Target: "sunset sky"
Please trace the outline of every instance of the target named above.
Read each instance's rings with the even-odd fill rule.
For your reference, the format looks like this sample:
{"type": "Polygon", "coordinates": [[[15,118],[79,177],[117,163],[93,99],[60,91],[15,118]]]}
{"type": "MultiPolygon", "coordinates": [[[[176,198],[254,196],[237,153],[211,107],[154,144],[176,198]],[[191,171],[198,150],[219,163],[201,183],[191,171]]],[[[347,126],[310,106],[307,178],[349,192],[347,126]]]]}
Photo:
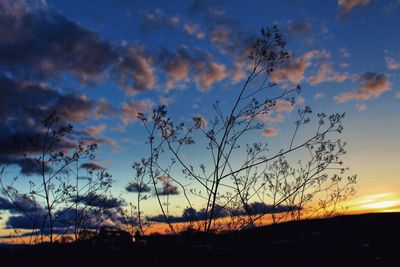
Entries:
{"type": "MultiPolygon", "coordinates": [[[[30,174],[12,144],[15,135],[24,136],[36,131],[39,122],[47,112],[54,110],[66,121],[72,123],[80,136],[93,138],[99,145],[95,163],[107,169],[114,177],[113,194],[129,202],[134,200],[135,194],[126,192],[125,188],[133,175],[132,164],[148,153],[145,131],[136,118],[139,112],[148,112],[158,105],[166,105],[171,116],[179,121],[190,122],[192,116],[213,117],[211,106],[218,99],[223,105],[239,90],[247,76],[246,60],[242,49],[258,36],[261,27],[277,24],[287,42],[287,49],[291,56],[289,63],[277,69],[272,79],[281,88],[301,85],[302,91],[294,107],[284,106],[277,110],[274,118],[266,122],[264,133],[257,136],[258,141],[271,143],[273,148],[285,147],[292,132],[298,108],[309,104],[315,113],[345,112],[344,131],[340,138],[348,143],[345,165],[349,167],[348,175],[358,174],[357,193],[349,202],[350,211],[400,211],[400,29],[400,0],[329,0],[229,1],[219,0],[215,1],[79,0],[0,0],[0,165],[6,166],[5,177],[30,174]]],[[[146,205],[148,214],[160,214],[154,201],[146,205]]],[[[176,214],[182,211],[181,196],[177,196],[176,214]]],[[[8,216],[0,211],[0,223],[4,226],[8,216]]],[[[193,154],[194,160],[204,154],[193,154]]]]}

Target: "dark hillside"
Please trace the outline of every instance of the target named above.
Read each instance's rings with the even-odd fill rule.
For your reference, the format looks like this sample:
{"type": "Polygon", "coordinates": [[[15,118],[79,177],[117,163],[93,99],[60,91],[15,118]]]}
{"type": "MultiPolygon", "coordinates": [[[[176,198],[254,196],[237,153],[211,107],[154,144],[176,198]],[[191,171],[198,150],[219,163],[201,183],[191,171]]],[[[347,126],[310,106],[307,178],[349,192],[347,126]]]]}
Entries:
{"type": "Polygon", "coordinates": [[[360,215],[342,216],[329,219],[316,219],[298,222],[289,222],[245,231],[220,234],[206,234],[194,232],[182,233],[179,238],[163,235],[155,235],[146,237],[146,244],[135,245],[125,239],[117,240],[91,240],[71,244],[41,245],[17,248],[2,246],[0,254],[2,266],[21,266],[27,264],[31,266],[178,266],[332,266],[398,266],[398,261],[400,234],[400,213],[381,213],[360,215]],[[2,265],[7,262],[13,265],[2,265]]]}

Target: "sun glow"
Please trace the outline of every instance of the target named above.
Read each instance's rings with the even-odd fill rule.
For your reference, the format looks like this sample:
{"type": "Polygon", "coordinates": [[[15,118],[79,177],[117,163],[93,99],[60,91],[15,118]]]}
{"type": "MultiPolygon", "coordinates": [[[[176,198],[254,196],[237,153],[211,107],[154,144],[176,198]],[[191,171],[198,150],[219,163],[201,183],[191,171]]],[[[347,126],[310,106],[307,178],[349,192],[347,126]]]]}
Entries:
{"type": "Polygon", "coordinates": [[[390,193],[385,193],[373,195],[369,195],[357,198],[348,202],[347,205],[350,212],[400,212],[400,194],[392,192],[388,192],[390,193]]]}

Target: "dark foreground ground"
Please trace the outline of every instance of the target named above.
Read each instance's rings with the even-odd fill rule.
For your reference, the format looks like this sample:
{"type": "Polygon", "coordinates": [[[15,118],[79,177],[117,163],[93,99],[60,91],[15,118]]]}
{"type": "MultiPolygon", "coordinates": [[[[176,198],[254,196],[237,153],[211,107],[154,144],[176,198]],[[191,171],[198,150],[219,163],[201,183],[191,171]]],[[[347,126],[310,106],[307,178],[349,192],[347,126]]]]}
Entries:
{"type": "Polygon", "coordinates": [[[387,213],[385,214],[373,214],[345,216],[322,220],[311,220],[299,222],[292,222],[233,233],[214,235],[206,235],[198,233],[188,233],[181,235],[179,240],[171,236],[154,236],[148,237],[145,247],[127,243],[121,244],[110,242],[103,243],[88,241],[71,244],[41,245],[26,247],[0,247],[0,266],[110,266],[114,267],[125,266],[240,266],[371,266],[400,266],[400,213],[387,213]]]}

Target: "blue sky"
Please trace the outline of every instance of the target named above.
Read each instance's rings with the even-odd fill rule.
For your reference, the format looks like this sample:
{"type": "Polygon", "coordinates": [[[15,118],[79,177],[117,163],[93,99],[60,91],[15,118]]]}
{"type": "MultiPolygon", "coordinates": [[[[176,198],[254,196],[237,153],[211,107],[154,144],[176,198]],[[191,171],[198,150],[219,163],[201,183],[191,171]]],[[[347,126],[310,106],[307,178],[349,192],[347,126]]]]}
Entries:
{"type": "MultiPolygon", "coordinates": [[[[281,88],[300,84],[303,92],[294,107],[282,106],[275,119],[267,122],[268,134],[251,136],[248,141],[257,140],[268,142],[275,148],[284,147],[293,128],[297,109],[309,104],[315,112],[347,112],[342,138],[348,142],[346,160],[351,173],[358,175],[358,196],[382,193],[400,193],[399,160],[400,143],[398,139],[400,130],[400,31],[400,0],[278,1],[143,1],[127,0],[105,1],[52,0],[44,1],[1,1],[0,8],[0,42],[0,69],[3,98],[0,113],[3,128],[9,130],[2,134],[2,146],[6,147],[0,155],[1,164],[5,165],[9,176],[19,173],[20,162],[8,152],[6,144],[11,135],[16,133],[40,112],[31,113],[27,110],[45,111],[56,108],[66,120],[100,144],[96,163],[107,168],[116,180],[112,192],[129,200],[134,197],[126,193],[124,188],[133,176],[131,164],[147,154],[144,130],[136,118],[138,112],[147,112],[157,105],[166,104],[173,119],[189,122],[192,116],[200,115],[207,119],[212,118],[211,104],[218,99],[226,109],[247,76],[245,47],[258,35],[261,27],[276,24],[284,35],[291,58],[287,64],[279,67],[271,78],[281,88]],[[27,92],[32,87],[43,95],[27,92]],[[80,104],[71,107],[72,100],[80,104]]],[[[157,207],[149,205],[150,213],[157,213],[157,207]]],[[[206,155],[198,152],[199,161],[206,155]]]]}

